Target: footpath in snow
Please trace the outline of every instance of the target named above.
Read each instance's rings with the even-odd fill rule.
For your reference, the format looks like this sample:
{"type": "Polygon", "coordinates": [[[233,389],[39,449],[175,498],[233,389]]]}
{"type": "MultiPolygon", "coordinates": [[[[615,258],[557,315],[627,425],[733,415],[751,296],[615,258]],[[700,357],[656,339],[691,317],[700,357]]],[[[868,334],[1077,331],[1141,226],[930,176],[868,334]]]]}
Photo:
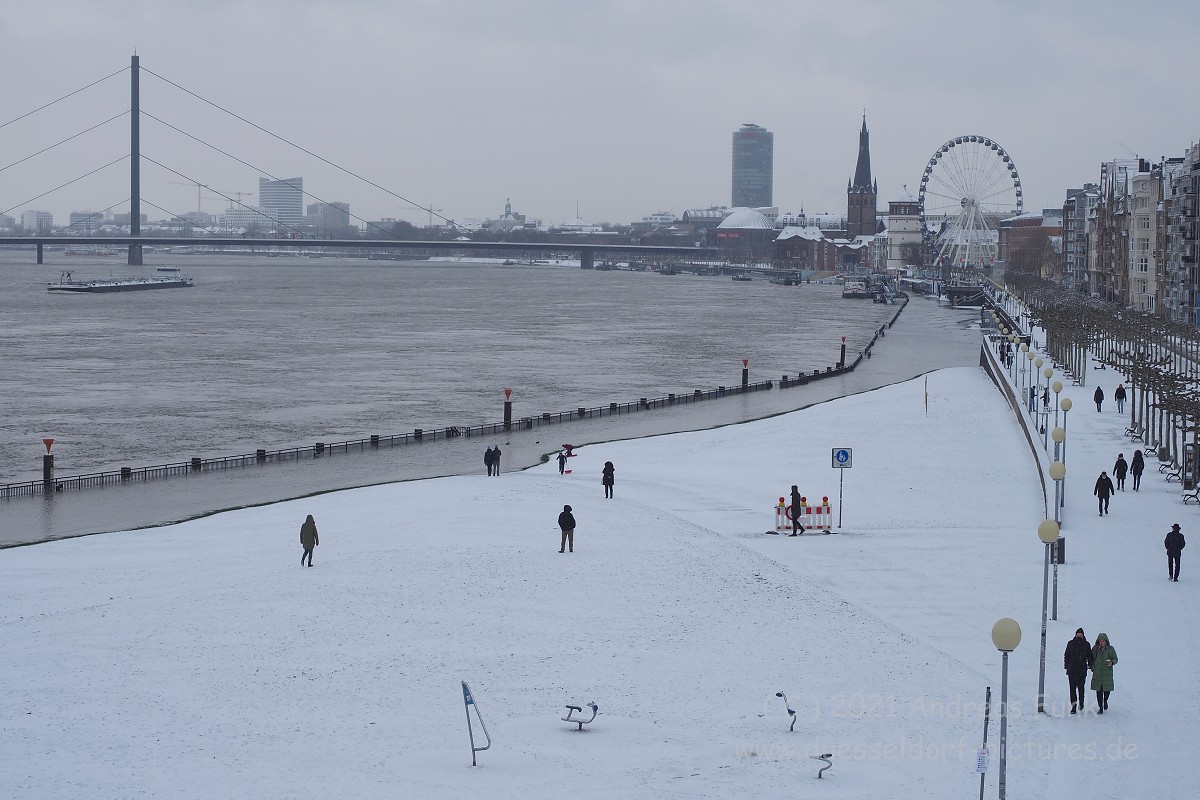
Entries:
{"type": "Polygon", "coordinates": [[[561,476],[554,461],[521,472],[435,479],[332,493],[155,528],[0,550],[0,765],[0,796],[27,798],[311,798],[800,797],[869,798],[976,796],[985,687],[993,689],[987,795],[997,792],[1000,663],[989,632],[1000,617],[1017,618],[1025,637],[1011,657],[1008,791],[1022,798],[1187,797],[1193,789],[1182,771],[1200,740],[1200,714],[1186,690],[1197,682],[1197,659],[1186,647],[1195,630],[1200,557],[1185,549],[1180,582],[1168,582],[1162,540],[1173,521],[1195,540],[1200,512],[1184,506],[1149,458],[1141,492],[1119,491],[1102,519],[1091,494],[1095,476],[1132,451],[1115,410],[1095,413],[1090,386],[1066,388],[1076,407],[1070,412],[1064,525],[1068,562],[1059,569],[1059,620],[1049,622],[1046,666],[1047,714],[1036,714],[1043,552],[1035,531],[1046,513],[1037,468],[1011,410],[981,369],[959,368],[757,422],[581,448],[561,476]],[[1091,640],[1105,631],[1120,655],[1108,714],[1067,715],[1062,648],[1080,625],[1091,640]],[[772,536],[774,502],[795,483],[810,500],[830,496],[843,525],[837,535],[772,536]],[[469,682],[494,743],[472,769],[460,681],[469,682]],[[311,512],[321,532],[313,569],[300,567],[299,527],[311,512]],[[600,714],[583,734],[561,720],[567,704],[599,703],[600,714]],[[560,554],[556,516],[569,503],[578,522],[574,553],[560,554]],[[853,449],[840,510],[833,448],[853,449]],[[599,475],[605,460],[616,466],[615,498],[605,500],[599,475]],[[819,781],[813,755],[830,752],[835,766],[819,781]],[[781,690],[798,714],[790,734],[781,690]]]}

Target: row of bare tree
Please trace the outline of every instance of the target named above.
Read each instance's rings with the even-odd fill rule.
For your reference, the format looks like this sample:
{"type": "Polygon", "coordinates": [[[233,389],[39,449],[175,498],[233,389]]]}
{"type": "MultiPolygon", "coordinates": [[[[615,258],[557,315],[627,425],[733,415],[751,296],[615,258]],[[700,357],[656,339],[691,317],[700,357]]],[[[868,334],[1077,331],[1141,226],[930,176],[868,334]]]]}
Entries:
{"type": "Polygon", "coordinates": [[[1046,331],[1046,351],[1076,382],[1085,385],[1090,356],[1127,377],[1129,428],[1141,432],[1146,446],[1164,452],[1174,463],[1182,463],[1185,443],[1191,443],[1193,452],[1200,452],[1200,329],[1176,323],[1087,296],[1031,274],[1005,274],[1008,289],[1025,304],[1033,324],[1046,331]]]}

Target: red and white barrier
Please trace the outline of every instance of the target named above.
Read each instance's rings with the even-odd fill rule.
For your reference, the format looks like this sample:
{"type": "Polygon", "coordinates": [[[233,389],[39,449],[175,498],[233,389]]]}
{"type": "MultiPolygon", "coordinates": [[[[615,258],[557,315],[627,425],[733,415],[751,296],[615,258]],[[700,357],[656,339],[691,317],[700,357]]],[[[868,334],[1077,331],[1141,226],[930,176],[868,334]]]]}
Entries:
{"type": "MultiPolygon", "coordinates": [[[[829,531],[833,528],[832,515],[832,510],[827,496],[823,497],[820,504],[808,505],[807,498],[802,495],[798,517],[805,530],[829,531]]],[[[790,531],[792,527],[792,506],[786,503],[786,499],[781,496],[775,509],[775,531],[790,531]]]]}

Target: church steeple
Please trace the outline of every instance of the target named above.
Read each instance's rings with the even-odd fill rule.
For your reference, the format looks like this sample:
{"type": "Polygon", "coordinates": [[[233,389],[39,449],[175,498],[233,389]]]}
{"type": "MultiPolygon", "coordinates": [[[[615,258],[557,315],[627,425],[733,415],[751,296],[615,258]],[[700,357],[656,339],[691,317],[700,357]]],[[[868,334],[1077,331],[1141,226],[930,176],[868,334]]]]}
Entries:
{"type": "Polygon", "coordinates": [[[852,188],[871,190],[872,182],[869,146],[869,135],[864,112],[861,130],[859,136],[859,146],[858,159],[852,184],[852,188]]]}
{"type": "Polygon", "coordinates": [[[861,236],[874,236],[878,229],[877,213],[876,208],[878,193],[877,181],[872,179],[869,146],[869,134],[864,111],[859,137],[859,149],[854,177],[847,185],[847,233],[850,238],[861,236]]]}

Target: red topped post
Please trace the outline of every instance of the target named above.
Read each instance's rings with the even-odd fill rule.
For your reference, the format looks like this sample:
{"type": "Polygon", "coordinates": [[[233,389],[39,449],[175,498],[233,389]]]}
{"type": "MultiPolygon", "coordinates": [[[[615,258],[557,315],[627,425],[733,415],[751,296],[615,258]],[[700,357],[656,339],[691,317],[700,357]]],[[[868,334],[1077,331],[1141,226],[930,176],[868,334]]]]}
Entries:
{"type": "Polygon", "coordinates": [[[504,427],[505,431],[510,431],[512,418],[511,388],[505,388],[504,391],[505,400],[503,405],[504,423],[504,427]]]}
{"type": "Polygon", "coordinates": [[[743,366],[741,382],[742,387],[744,388],[748,386],[748,359],[743,358],[742,360],[743,366]]]}

